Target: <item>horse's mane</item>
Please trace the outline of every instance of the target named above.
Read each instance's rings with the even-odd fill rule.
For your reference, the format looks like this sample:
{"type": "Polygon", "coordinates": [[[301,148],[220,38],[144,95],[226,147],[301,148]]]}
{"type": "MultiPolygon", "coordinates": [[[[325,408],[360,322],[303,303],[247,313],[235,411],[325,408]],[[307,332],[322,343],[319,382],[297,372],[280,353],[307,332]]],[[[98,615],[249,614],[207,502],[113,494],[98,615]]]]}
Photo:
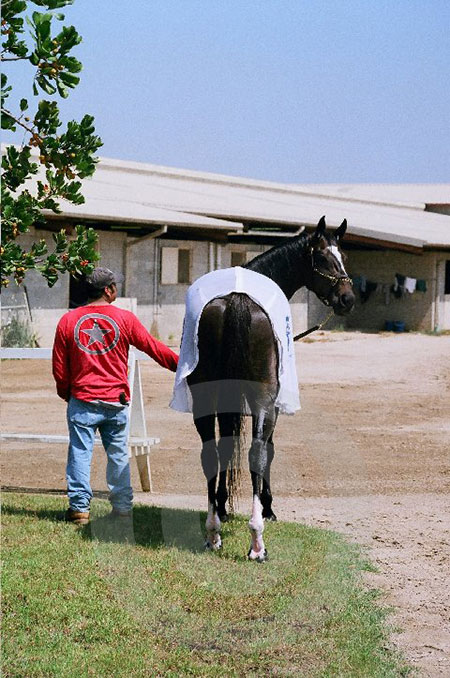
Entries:
{"type": "Polygon", "coordinates": [[[311,235],[305,232],[291,238],[273,247],[269,250],[259,255],[243,266],[251,270],[261,273],[273,279],[278,279],[281,275],[287,280],[292,279],[296,279],[298,275],[298,268],[301,254],[303,253],[311,235]]]}

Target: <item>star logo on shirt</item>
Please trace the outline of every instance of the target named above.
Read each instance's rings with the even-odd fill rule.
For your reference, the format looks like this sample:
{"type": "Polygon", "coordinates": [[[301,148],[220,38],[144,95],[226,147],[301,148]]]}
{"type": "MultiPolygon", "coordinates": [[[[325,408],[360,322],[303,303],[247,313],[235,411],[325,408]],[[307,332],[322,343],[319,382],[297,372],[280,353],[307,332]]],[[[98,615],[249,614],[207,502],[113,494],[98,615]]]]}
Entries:
{"type": "Polygon", "coordinates": [[[91,355],[101,355],[107,353],[115,347],[120,337],[119,325],[109,316],[105,314],[95,313],[90,313],[80,317],[75,326],[74,331],[74,339],[79,349],[91,355]]]}
{"type": "Polygon", "coordinates": [[[101,342],[104,346],[105,344],[104,336],[114,330],[108,329],[102,329],[99,325],[96,318],[94,324],[91,329],[83,329],[80,331],[89,336],[89,341],[87,347],[96,342],[101,342]]]}

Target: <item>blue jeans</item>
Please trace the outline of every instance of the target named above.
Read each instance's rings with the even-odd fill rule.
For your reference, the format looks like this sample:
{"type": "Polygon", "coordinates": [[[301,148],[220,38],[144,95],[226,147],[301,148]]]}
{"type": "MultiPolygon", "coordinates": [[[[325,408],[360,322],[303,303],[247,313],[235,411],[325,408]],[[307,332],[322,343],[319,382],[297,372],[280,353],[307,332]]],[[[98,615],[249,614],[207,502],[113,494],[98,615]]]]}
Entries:
{"type": "Polygon", "coordinates": [[[71,396],[67,410],[67,417],[69,432],[69,440],[68,459],[66,473],[69,503],[71,509],[83,512],[89,511],[91,499],[93,495],[90,483],[90,473],[95,434],[98,428],[107,456],[106,479],[110,493],[109,498],[113,507],[121,511],[131,510],[133,496],[130,479],[130,470],[127,444],[129,419],[128,406],[120,407],[103,403],[99,404],[79,400],[71,396]]]}

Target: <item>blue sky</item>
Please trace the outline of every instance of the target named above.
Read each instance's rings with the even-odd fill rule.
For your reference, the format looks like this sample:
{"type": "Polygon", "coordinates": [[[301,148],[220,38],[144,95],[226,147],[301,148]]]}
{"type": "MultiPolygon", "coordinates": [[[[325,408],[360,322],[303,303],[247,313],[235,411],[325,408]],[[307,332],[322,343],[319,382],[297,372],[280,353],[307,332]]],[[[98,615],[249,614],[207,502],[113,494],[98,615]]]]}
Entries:
{"type": "MultiPolygon", "coordinates": [[[[135,0],[123,3],[112,0],[75,0],[74,6],[65,8],[66,23],[73,23],[83,36],[83,44],[74,52],[83,63],[82,81],[62,107],[65,119],[79,119],[86,111],[95,115],[97,131],[105,142],[100,155],[170,166],[285,182],[440,182],[449,180],[450,81],[449,0],[135,0]]],[[[32,74],[17,76],[21,95],[32,74]]],[[[20,70],[15,63],[8,70],[20,70]]]]}

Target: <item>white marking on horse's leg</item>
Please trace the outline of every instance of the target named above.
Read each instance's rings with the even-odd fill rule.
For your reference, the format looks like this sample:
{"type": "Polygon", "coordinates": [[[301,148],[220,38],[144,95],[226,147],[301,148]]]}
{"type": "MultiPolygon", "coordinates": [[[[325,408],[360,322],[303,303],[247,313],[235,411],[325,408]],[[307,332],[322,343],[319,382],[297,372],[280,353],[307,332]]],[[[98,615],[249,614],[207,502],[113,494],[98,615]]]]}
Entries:
{"type": "Polygon", "coordinates": [[[205,546],[206,548],[214,551],[220,549],[222,544],[220,535],[221,523],[219,517],[212,504],[209,502],[208,509],[208,513],[205,525],[206,529],[206,539],[205,546]]]}
{"type": "Polygon", "coordinates": [[[263,539],[264,523],[262,515],[262,505],[256,493],[253,498],[252,511],[251,517],[248,524],[251,534],[251,545],[248,557],[251,560],[265,560],[265,547],[263,539]]]}

